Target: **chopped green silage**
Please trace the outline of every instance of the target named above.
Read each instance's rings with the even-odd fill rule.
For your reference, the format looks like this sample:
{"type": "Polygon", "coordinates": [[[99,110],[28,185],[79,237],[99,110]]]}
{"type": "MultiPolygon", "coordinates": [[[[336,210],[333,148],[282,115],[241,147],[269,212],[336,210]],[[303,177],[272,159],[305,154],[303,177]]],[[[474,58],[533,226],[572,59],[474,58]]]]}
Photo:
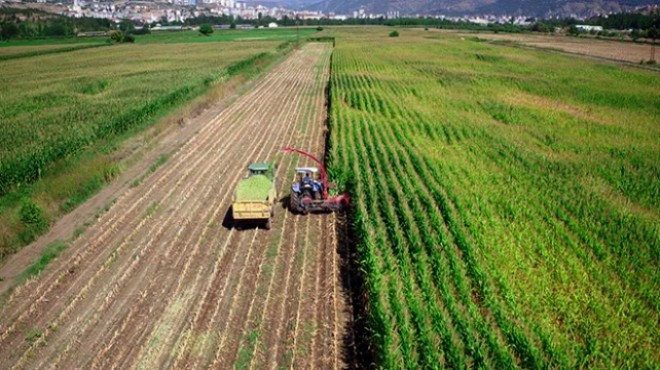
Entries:
{"type": "Polygon", "coordinates": [[[269,192],[272,187],[272,182],[265,175],[255,175],[241,181],[238,185],[236,193],[236,201],[258,201],[267,199],[269,192]]]}

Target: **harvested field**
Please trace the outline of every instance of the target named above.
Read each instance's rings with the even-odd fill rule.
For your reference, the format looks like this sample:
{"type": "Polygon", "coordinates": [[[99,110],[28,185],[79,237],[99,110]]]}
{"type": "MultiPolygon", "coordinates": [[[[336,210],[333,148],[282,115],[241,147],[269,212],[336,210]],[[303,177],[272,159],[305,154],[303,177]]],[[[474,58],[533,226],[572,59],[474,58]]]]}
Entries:
{"type": "MultiPolygon", "coordinates": [[[[650,59],[652,46],[648,44],[640,44],[629,42],[623,42],[589,39],[582,39],[573,37],[559,36],[550,36],[519,34],[496,34],[480,33],[476,35],[481,39],[493,41],[510,41],[520,43],[527,46],[560,50],[565,52],[578,54],[601,58],[637,63],[641,61],[650,59]]],[[[463,36],[476,36],[474,34],[463,34],[463,36]]]]}
{"type": "Polygon", "coordinates": [[[98,369],[133,368],[151,369],[166,368],[344,368],[343,345],[350,313],[340,277],[342,265],[339,255],[338,229],[342,228],[337,215],[295,216],[278,205],[272,231],[256,229],[238,230],[227,226],[226,218],[235,185],[251,161],[278,161],[277,177],[280,195],[288,192],[294,166],[308,164],[294,156],[279,156],[276,151],[283,146],[298,146],[320,155],[324,153],[325,87],[329,76],[330,44],[307,44],[269,72],[255,87],[211,120],[157,171],[121,196],[112,207],[37,278],[16,289],[0,310],[0,368],[75,368],[98,369]]]}

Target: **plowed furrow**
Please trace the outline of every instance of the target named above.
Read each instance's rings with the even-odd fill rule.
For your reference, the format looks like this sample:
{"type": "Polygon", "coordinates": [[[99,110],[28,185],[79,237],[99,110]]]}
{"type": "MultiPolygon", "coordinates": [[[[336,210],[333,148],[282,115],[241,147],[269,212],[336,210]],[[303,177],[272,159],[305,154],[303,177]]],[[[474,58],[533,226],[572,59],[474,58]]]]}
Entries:
{"type": "MultiPolygon", "coordinates": [[[[255,351],[252,348],[253,343],[260,334],[258,329],[253,328],[249,329],[251,323],[250,318],[252,302],[250,307],[247,311],[246,320],[234,320],[241,325],[237,325],[232,334],[232,330],[229,330],[227,334],[223,336],[218,348],[222,353],[216,357],[221,359],[217,366],[224,367],[235,362],[237,356],[241,353],[242,357],[239,361],[246,362],[249,360],[251,352],[255,351]],[[226,346],[224,342],[228,336],[234,336],[240,339],[231,342],[226,346]],[[241,338],[252,337],[248,342],[241,341],[241,338]]],[[[296,132],[298,132],[297,138],[294,142],[297,147],[299,143],[303,147],[308,147],[310,141],[314,138],[313,134],[318,133],[317,125],[309,125],[309,121],[314,122],[308,114],[300,118],[299,114],[302,110],[296,108],[297,115],[293,118],[302,125],[296,132]],[[308,131],[312,132],[311,136],[308,131]]],[[[309,106],[311,99],[306,99],[298,104],[302,104],[303,108],[309,106]]],[[[320,91],[317,86],[312,86],[316,91],[320,91]]],[[[301,96],[305,96],[309,94],[301,94],[301,96]]],[[[307,112],[313,112],[311,109],[307,112]]],[[[285,228],[286,226],[286,218],[285,220],[285,228]]]]}
{"type": "MultiPolygon", "coordinates": [[[[210,160],[211,164],[206,164],[204,168],[199,170],[195,181],[186,189],[184,194],[180,194],[177,204],[171,208],[170,215],[166,221],[162,221],[157,223],[161,226],[155,230],[156,235],[160,235],[163,230],[179,230],[176,237],[173,241],[171,236],[159,241],[158,246],[171,246],[175,245],[178,238],[186,228],[181,225],[172,225],[175,227],[168,227],[171,221],[174,217],[188,225],[191,218],[195,217],[201,203],[197,202],[197,207],[191,212],[186,213],[180,209],[183,205],[188,205],[193,204],[188,199],[195,189],[195,186],[199,184],[203,179],[215,178],[218,173],[209,174],[208,172],[213,169],[217,169],[217,166],[210,160]]],[[[130,271],[125,271],[119,275],[121,277],[114,282],[110,295],[115,296],[117,293],[118,287],[130,276],[130,272],[135,270],[141,258],[133,258],[129,268],[130,271]]],[[[197,190],[198,194],[206,194],[204,196],[194,198],[201,201],[207,199],[211,193],[211,189],[213,182],[206,183],[207,190],[204,192],[197,190]]],[[[154,238],[150,231],[146,236],[150,237],[148,242],[137,243],[138,246],[142,245],[146,248],[154,245],[154,238]]],[[[92,281],[90,280],[85,288],[83,288],[79,296],[83,294],[91,285],[92,281]]],[[[117,249],[119,250],[123,248],[127,242],[126,241],[117,249]]],[[[109,295],[106,295],[105,304],[112,300],[108,299],[109,295]]],[[[161,254],[151,254],[154,259],[161,254]]],[[[145,249],[139,255],[144,256],[145,249]]],[[[185,253],[179,253],[176,255],[185,255],[185,253]]],[[[147,264],[147,266],[156,266],[153,264],[147,264]]],[[[147,270],[142,270],[143,276],[147,270]]],[[[139,227],[138,229],[133,232],[139,232],[139,227]]],[[[168,251],[163,254],[169,254],[168,251]]],[[[226,193],[229,194],[228,190],[226,193]]]]}
{"type": "MultiPolygon", "coordinates": [[[[216,310],[212,313],[205,313],[201,315],[194,329],[195,333],[203,333],[209,330],[210,327],[214,326],[216,316],[218,312],[225,312],[227,304],[233,304],[233,301],[228,303],[228,300],[224,300],[218,304],[214,304],[216,310]],[[198,327],[203,324],[203,329],[198,327]],[[207,316],[211,314],[210,318],[207,316]]],[[[297,111],[296,107],[288,107],[292,109],[281,109],[280,113],[286,113],[280,116],[275,116],[274,119],[289,123],[286,130],[282,130],[282,132],[291,132],[290,127],[294,121],[290,118],[293,113],[297,111]]],[[[199,361],[202,356],[198,356],[194,362],[194,365],[186,362],[191,361],[187,353],[182,353],[182,358],[185,358],[183,367],[194,367],[199,365],[195,361],[199,361]]],[[[211,336],[203,336],[201,348],[208,348],[208,343],[209,341],[213,342],[215,339],[215,335],[211,336]]],[[[239,296],[242,294],[239,293],[226,296],[229,297],[239,296]]],[[[295,104],[296,99],[289,100],[295,104]]],[[[280,140],[273,140],[274,143],[278,143],[280,140]]],[[[228,321],[227,317],[223,316],[226,322],[228,321]]],[[[218,330],[217,325],[214,329],[218,330]]],[[[263,242],[258,243],[263,245],[263,242]]],[[[256,262],[259,259],[255,258],[256,262]]],[[[184,352],[187,350],[184,347],[184,352]]],[[[220,329],[219,332],[223,332],[220,329]]]]}
{"type": "MultiPolygon", "coordinates": [[[[320,309],[319,303],[320,299],[319,295],[322,277],[321,272],[324,256],[320,247],[317,245],[315,246],[317,255],[316,262],[310,270],[313,271],[313,285],[309,288],[312,288],[311,301],[308,309],[311,311],[308,329],[309,344],[303,348],[305,352],[309,356],[297,356],[296,359],[299,363],[294,362],[292,368],[296,369],[307,368],[311,368],[312,361],[316,358],[317,348],[316,343],[318,327],[319,327],[320,309]]],[[[317,222],[317,226],[315,230],[318,240],[321,240],[319,236],[322,225],[321,218],[318,218],[317,222]]]]}

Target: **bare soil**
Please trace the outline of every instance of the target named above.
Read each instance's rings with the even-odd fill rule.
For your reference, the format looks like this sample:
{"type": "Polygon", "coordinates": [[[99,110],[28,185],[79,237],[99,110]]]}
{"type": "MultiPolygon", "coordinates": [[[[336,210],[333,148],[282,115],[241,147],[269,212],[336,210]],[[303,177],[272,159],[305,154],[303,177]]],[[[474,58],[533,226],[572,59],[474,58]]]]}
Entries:
{"type": "MultiPolygon", "coordinates": [[[[552,36],[521,34],[494,34],[480,33],[475,36],[483,39],[494,41],[511,41],[520,43],[527,46],[559,50],[565,52],[607,59],[634,63],[638,63],[643,60],[650,60],[652,45],[639,43],[614,41],[608,40],[588,39],[563,36],[552,36]]],[[[467,37],[474,36],[476,34],[461,34],[467,37]]],[[[656,55],[656,60],[660,58],[660,50],[656,55]]]]}
{"type": "Polygon", "coordinates": [[[295,166],[311,164],[299,157],[278,155],[279,147],[294,146],[323,155],[326,112],[325,86],[329,77],[330,44],[314,43],[297,50],[258,81],[253,88],[224,109],[210,109],[199,117],[199,129],[164,165],[137,186],[121,188],[113,205],[38,277],[15,289],[0,309],[0,368],[122,369],[127,368],[241,368],[245,369],[306,368],[345,368],[349,359],[351,310],[342,271],[345,243],[338,243],[338,234],[345,230],[336,215],[296,216],[278,204],[273,228],[268,232],[259,228],[235,229],[227,217],[233,191],[250,161],[279,161],[277,175],[280,194],[286,196],[295,166]]]}

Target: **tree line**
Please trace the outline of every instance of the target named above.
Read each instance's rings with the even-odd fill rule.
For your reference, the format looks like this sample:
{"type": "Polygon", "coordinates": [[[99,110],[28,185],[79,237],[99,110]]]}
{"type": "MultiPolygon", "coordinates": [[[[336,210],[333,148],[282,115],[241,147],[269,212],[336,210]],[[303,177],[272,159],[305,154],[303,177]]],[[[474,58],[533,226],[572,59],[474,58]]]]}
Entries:
{"type": "Polygon", "coordinates": [[[0,40],[6,40],[19,38],[24,39],[46,38],[53,37],[70,37],[75,36],[78,32],[99,31],[105,31],[113,29],[113,23],[108,19],[84,17],[78,18],[72,18],[48,13],[40,10],[30,9],[19,9],[4,7],[0,7],[0,40]]]}

